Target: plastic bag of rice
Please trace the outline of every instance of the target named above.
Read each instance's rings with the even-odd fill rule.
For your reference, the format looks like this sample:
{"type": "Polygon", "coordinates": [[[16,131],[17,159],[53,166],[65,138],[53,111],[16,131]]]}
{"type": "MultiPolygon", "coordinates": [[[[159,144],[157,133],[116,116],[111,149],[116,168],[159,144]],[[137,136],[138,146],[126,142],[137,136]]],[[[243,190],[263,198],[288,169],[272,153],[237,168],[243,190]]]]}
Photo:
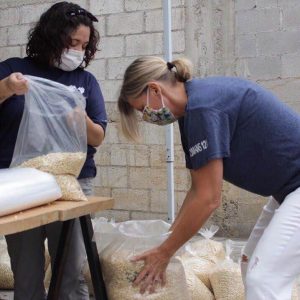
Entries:
{"type": "Polygon", "coordinates": [[[13,274],[11,270],[10,259],[7,250],[7,245],[5,240],[4,238],[0,240],[0,289],[13,289],[14,285],[14,281],[13,274]]]}
{"type": "Polygon", "coordinates": [[[199,278],[195,275],[193,266],[184,264],[185,274],[187,282],[188,289],[190,294],[191,300],[214,300],[215,298],[211,291],[205,285],[199,278]]]}
{"type": "Polygon", "coordinates": [[[220,228],[216,225],[212,225],[208,228],[206,227],[202,227],[199,232],[204,238],[205,239],[198,239],[197,241],[193,241],[188,244],[188,252],[192,253],[195,256],[213,262],[211,263],[216,263],[220,260],[224,260],[225,258],[225,250],[222,243],[217,241],[212,240],[213,237],[218,230],[220,228]]]}
{"type": "Polygon", "coordinates": [[[29,167],[53,174],[61,190],[62,194],[61,199],[65,200],[84,201],[88,201],[82,190],[76,178],[78,176],[86,158],[86,154],[81,152],[73,153],[59,153],[51,153],[33,158],[26,161],[22,163],[19,167],[29,167]]]}
{"type": "Polygon", "coordinates": [[[95,239],[98,246],[103,275],[107,290],[109,300],[119,300],[148,299],[155,300],[166,299],[175,300],[190,299],[190,297],[186,282],[185,273],[181,260],[175,257],[171,259],[166,272],[166,284],[164,287],[158,286],[153,294],[146,293],[142,296],[139,291],[139,287],[133,287],[132,284],[142,269],[144,264],[143,262],[132,262],[131,258],[159,245],[168,237],[170,225],[162,220],[142,220],[140,221],[129,221],[118,224],[115,228],[118,230],[111,230],[111,228],[107,228],[108,232],[107,236],[111,236],[110,242],[106,236],[105,248],[101,246],[101,236],[104,233],[98,235],[99,229],[95,229],[95,239]]]}
{"type": "Polygon", "coordinates": [[[230,251],[231,253],[230,244],[231,240],[226,240],[226,257],[223,261],[216,264],[214,268],[211,272],[209,276],[213,291],[216,300],[245,300],[244,291],[244,287],[243,283],[239,264],[233,262],[230,257],[230,251]]]}
{"type": "Polygon", "coordinates": [[[191,270],[196,277],[211,291],[212,291],[212,287],[210,282],[209,275],[211,271],[214,267],[215,263],[210,260],[204,259],[206,258],[201,258],[191,255],[189,256],[185,254],[186,255],[182,256],[182,260],[185,270],[191,270]]]}
{"type": "Polygon", "coordinates": [[[86,116],[85,109],[86,102],[84,97],[78,90],[53,81],[42,78],[30,76],[25,76],[29,84],[29,89],[25,96],[25,101],[24,110],[17,137],[11,164],[10,167],[29,167],[33,168],[56,175],[62,175],[66,176],[58,180],[63,191],[62,199],[69,200],[87,200],[76,183],[76,178],[79,174],[86,159],[87,147],[86,116]]]}

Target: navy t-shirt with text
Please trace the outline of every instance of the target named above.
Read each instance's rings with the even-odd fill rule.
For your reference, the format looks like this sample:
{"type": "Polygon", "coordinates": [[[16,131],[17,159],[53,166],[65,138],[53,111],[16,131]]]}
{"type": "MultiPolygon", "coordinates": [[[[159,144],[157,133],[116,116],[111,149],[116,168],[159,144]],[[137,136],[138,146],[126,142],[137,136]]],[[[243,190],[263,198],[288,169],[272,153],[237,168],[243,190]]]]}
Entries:
{"type": "Polygon", "coordinates": [[[195,170],[202,167],[209,161],[215,159],[223,159],[224,173],[224,179],[248,191],[265,196],[273,195],[280,204],[284,200],[285,196],[300,186],[300,116],[271,93],[262,87],[247,80],[231,77],[209,77],[204,79],[193,79],[185,83],[188,100],[184,117],[179,119],[179,124],[183,148],[185,152],[187,168],[195,170]]]}
{"type": "MultiPolygon", "coordinates": [[[[20,72],[25,75],[30,75],[44,78],[55,81],[68,86],[74,86],[81,91],[86,99],[86,112],[90,119],[95,123],[100,125],[105,130],[107,123],[107,119],[103,96],[98,83],[94,76],[90,73],[79,68],[71,72],[67,72],[53,67],[43,67],[37,64],[30,58],[10,58],[0,63],[0,81],[14,72],[20,72]]],[[[0,168],[8,168],[11,162],[18,131],[24,108],[24,96],[18,96],[14,95],[5,101],[0,106],[0,168]]],[[[94,147],[88,145],[87,158],[79,177],[81,178],[96,177],[96,167],[93,157],[96,151],[94,147]]]]}

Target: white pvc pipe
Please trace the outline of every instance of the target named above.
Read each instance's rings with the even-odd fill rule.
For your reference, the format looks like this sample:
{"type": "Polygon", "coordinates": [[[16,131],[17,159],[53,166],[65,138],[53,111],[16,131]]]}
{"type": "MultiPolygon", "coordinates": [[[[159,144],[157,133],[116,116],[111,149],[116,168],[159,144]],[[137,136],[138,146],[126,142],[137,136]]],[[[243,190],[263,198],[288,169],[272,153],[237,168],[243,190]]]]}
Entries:
{"type": "MultiPolygon", "coordinates": [[[[166,126],[166,151],[167,173],[167,187],[168,209],[168,221],[173,223],[175,216],[175,207],[174,184],[174,147],[173,134],[174,128],[173,124],[171,124],[166,126]]],[[[168,62],[172,61],[172,47],[171,24],[171,0],[163,0],[163,9],[164,31],[164,52],[165,60],[168,62]]]]}

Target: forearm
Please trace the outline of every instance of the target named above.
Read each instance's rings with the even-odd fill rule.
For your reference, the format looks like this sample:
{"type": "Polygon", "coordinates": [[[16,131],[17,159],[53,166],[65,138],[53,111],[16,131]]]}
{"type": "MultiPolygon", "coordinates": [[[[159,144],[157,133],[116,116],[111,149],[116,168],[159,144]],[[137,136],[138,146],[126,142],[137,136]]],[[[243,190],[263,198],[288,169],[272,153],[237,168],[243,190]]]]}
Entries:
{"type": "Polygon", "coordinates": [[[4,78],[4,79],[0,81],[0,103],[2,103],[7,99],[13,95],[13,93],[9,88],[7,84],[7,78],[4,78]]]}
{"type": "Polygon", "coordinates": [[[166,251],[170,256],[174,254],[180,247],[196,234],[203,225],[207,220],[212,213],[217,207],[216,202],[211,200],[207,198],[201,198],[197,197],[196,193],[191,189],[188,193],[180,212],[172,226],[172,232],[169,237],[160,247],[166,251]]]}
{"type": "Polygon", "coordinates": [[[98,124],[95,123],[87,116],[87,139],[88,144],[94,147],[95,147],[99,146],[102,142],[104,138],[104,131],[102,127],[98,124]]]}
{"type": "Polygon", "coordinates": [[[170,228],[169,231],[173,231],[175,227],[178,223],[178,220],[180,220],[182,213],[185,209],[186,204],[190,201],[191,200],[189,200],[192,194],[192,192],[190,189],[187,193],[187,194],[184,201],[181,206],[178,213],[177,214],[177,215],[170,228]]]}

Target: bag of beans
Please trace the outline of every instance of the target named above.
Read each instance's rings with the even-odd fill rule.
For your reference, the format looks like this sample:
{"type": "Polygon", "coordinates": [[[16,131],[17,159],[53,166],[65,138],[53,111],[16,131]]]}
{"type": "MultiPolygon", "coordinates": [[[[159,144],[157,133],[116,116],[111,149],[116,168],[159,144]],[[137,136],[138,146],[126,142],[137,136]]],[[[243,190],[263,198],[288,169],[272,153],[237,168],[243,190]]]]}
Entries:
{"type": "Polygon", "coordinates": [[[56,178],[59,185],[62,191],[62,199],[67,200],[87,200],[80,187],[76,179],[78,176],[86,159],[87,143],[85,103],[85,99],[81,93],[74,87],[68,87],[62,84],[49,80],[37,77],[29,76],[25,76],[29,83],[29,90],[25,95],[25,99],[24,110],[18,133],[12,161],[10,167],[29,167],[53,174],[56,178]]]}

